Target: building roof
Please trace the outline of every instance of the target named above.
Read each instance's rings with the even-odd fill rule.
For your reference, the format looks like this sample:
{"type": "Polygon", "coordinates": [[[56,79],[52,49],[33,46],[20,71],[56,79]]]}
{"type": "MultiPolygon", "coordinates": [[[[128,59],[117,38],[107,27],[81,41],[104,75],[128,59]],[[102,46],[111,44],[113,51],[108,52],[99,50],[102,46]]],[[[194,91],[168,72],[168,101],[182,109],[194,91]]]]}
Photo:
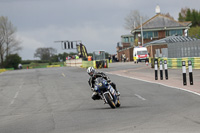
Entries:
{"type": "Polygon", "coordinates": [[[131,34],[124,34],[126,35],[121,35],[121,37],[133,37],[135,35],[131,34]]]}
{"type": "Polygon", "coordinates": [[[166,44],[171,43],[182,42],[186,42],[200,40],[196,38],[194,38],[183,36],[170,36],[159,40],[152,41],[144,44],[144,46],[147,46],[153,44],[166,44]]]}
{"type": "MultiPolygon", "coordinates": [[[[167,16],[160,14],[158,14],[156,15],[144,23],[142,24],[142,28],[143,30],[154,29],[158,29],[162,28],[162,29],[179,28],[177,27],[181,28],[185,28],[191,26],[191,22],[190,21],[184,22],[180,22],[173,19],[167,16]]],[[[135,31],[139,31],[141,30],[141,26],[139,26],[133,30],[132,29],[132,34],[135,31]]]]}

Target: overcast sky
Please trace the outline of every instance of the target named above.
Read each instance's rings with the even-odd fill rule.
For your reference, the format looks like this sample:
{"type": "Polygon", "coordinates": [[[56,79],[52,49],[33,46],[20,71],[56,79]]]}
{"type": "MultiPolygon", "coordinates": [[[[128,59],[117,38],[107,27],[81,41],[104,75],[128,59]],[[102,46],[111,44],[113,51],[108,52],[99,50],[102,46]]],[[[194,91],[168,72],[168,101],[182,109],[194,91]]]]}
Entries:
{"type": "Polygon", "coordinates": [[[121,41],[120,36],[124,34],[129,34],[130,32],[124,29],[124,18],[129,14],[131,10],[137,10],[150,18],[155,15],[155,9],[156,5],[160,5],[161,13],[168,13],[172,16],[177,20],[178,18],[178,14],[182,7],[186,7],[193,8],[200,11],[200,0],[167,0],[163,1],[159,0],[0,0],[0,16],[7,16],[8,18],[17,29],[17,36],[22,42],[23,50],[19,52],[19,53],[23,60],[30,59],[34,59],[34,53],[37,48],[42,47],[51,47],[56,48],[58,53],[69,52],[76,52],[72,51],[62,50],[60,43],[54,43],[54,41],[61,40],[81,40],[86,47],[89,53],[91,53],[96,50],[104,50],[111,54],[115,54],[116,50],[117,42],[121,41]]]}

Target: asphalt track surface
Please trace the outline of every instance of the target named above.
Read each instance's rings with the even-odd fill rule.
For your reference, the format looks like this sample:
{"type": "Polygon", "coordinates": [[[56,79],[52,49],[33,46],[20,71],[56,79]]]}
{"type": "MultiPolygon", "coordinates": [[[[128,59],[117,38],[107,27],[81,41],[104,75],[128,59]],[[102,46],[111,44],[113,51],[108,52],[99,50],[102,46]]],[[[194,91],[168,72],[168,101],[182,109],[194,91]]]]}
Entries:
{"type": "MultiPolygon", "coordinates": [[[[113,133],[117,132],[122,133],[190,133],[200,133],[200,96],[191,93],[160,85],[109,74],[108,75],[117,85],[117,87],[121,94],[121,108],[111,109],[108,105],[104,105],[102,101],[93,101],[91,98],[91,92],[87,82],[89,77],[86,72],[86,69],[74,67],[64,67],[60,68],[32,69],[27,70],[11,71],[5,72],[0,74],[0,133],[91,133],[113,133]]],[[[99,69],[106,72],[115,71],[123,69],[133,69],[140,66],[116,64],[113,63],[109,69],[99,69]]]]}

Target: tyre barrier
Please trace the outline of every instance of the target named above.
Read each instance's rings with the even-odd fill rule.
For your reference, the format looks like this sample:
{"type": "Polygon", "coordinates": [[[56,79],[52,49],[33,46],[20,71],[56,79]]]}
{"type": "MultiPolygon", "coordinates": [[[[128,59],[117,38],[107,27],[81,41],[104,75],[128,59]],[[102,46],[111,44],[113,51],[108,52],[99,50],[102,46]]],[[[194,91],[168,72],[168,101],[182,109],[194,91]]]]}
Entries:
{"type": "Polygon", "coordinates": [[[46,67],[48,68],[57,67],[61,67],[61,65],[47,65],[46,67]]]}
{"type": "Polygon", "coordinates": [[[94,61],[82,61],[82,63],[81,67],[86,68],[93,66],[94,68],[96,67],[92,64],[95,64],[94,61]]]}
{"type": "MultiPolygon", "coordinates": [[[[185,61],[186,65],[186,68],[188,68],[188,61],[190,60],[192,65],[192,69],[200,69],[200,57],[186,57],[182,58],[154,58],[150,60],[154,60],[157,59],[158,61],[159,64],[160,63],[160,60],[165,61],[163,60],[167,60],[167,66],[168,68],[177,69],[181,69],[182,67],[182,61],[185,61]]],[[[152,68],[154,68],[154,63],[152,63],[152,68]]],[[[158,63],[158,67],[159,65],[158,63]]]]}
{"type": "Polygon", "coordinates": [[[7,69],[0,69],[0,73],[3,72],[7,71],[5,70],[7,69]]]}

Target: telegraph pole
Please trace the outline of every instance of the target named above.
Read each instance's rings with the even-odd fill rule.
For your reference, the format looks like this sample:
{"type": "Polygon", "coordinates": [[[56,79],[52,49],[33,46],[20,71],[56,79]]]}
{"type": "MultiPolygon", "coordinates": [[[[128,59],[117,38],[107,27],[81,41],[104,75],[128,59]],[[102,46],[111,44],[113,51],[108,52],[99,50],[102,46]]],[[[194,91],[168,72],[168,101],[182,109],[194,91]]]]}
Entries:
{"type": "Polygon", "coordinates": [[[142,17],[140,17],[141,30],[142,42],[142,47],[143,45],[143,34],[142,21],[142,17]]]}

